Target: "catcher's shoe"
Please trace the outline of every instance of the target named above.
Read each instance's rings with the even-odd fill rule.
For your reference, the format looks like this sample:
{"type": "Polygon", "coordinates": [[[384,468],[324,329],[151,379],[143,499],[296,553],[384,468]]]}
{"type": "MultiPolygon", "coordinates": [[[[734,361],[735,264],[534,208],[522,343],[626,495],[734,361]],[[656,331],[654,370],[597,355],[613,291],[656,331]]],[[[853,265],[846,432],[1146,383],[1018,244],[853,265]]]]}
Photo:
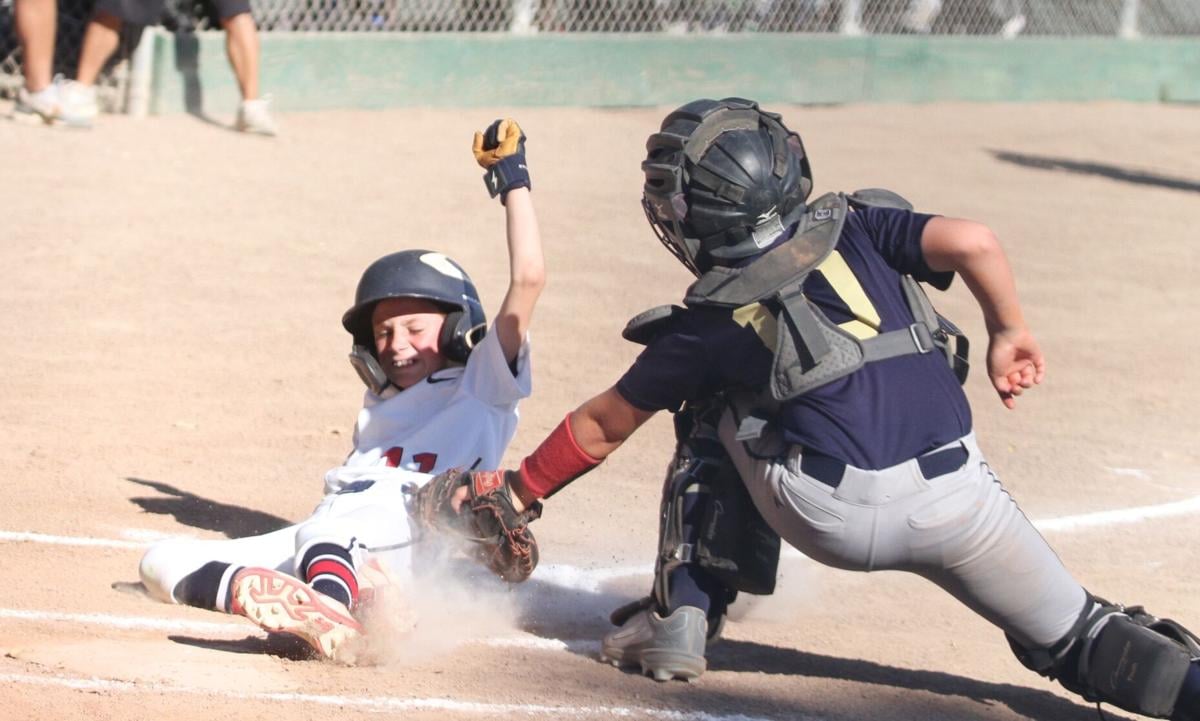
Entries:
{"type": "MultiPolygon", "coordinates": [[[[656,607],[657,602],[653,594],[651,594],[626,604],[614,610],[610,615],[610,622],[616,626],[622,626],[635,614],[643,610],[656,607]]],[[[719,642],[728,616],[726,611],[716,615],[715,621],[712,615],[708,616],[707,647],[711,648],[719,642]]]]}
{"type": "Polygon", "coordinates": [[[294,635],[305,641],[323,657],[348,664],[353,663],[362,646],[362,626],[341,603],[316,591],[296,578],[274,570],[263,568],[244,568],[235,575],[232,585],[232,612],[246,617],[268,632],[294,635]]]}
{"type": "Polygon", "coordinates": [[[690,681],[700,676],[708,668],[705,657],[707,622],[705,611],[695,607],[683,606],[664,618],[653,608],[646,608],[634,614],[619,628],[605,636],[601,645],[601,658],[617,666],[640,666],[642,673],[651,676],[657,681],[668,681],[674,678],[690,681]]]}

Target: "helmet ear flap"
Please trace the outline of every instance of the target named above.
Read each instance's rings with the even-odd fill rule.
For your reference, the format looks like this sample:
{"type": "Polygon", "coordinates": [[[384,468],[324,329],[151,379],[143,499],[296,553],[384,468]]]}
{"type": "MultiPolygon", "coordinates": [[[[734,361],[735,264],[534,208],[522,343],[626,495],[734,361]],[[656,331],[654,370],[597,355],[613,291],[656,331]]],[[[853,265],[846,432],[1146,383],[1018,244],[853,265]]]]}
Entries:
{"type": "Polygon", "coordinates": [[[439,349],[442,355],[452,362],[459,363],[465,363],[474,347],[483,339],[486,334],[487,328],[485,323],[472,324],[472,318],[470,314],[455,310],[447,314],[439,335],[439,349]]]}
{"type": "Polygon", "coordinates": [[[469,322],[462,311],[455,310],[448,313],[445,317],[439,337],[438,346],[441,353],[448,359],[455,362],[465,362],[468,349],[460,347],[464,344],[457,339],[465,338],[465,334],[459,332],[467,330],[464,328],[460,329],[460,325],[464,325],[469,322]]]}

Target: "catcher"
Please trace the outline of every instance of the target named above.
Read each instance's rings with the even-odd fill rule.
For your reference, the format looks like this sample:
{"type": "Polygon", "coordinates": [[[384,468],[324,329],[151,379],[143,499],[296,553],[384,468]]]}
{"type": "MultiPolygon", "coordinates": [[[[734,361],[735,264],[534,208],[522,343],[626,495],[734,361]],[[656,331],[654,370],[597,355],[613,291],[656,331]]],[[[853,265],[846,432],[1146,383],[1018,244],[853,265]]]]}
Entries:
{"type": "MultiPolygon", "coordinates": [[[[325,497],[307,521],[268,534],[225,541],[174,539],[154,545],[140,561],[140,576],[149,593],[160,600],[244,615],[266,630],[299,636],[324,657],[354,663],[363,627],[357,617],[365,571],[372,568],[401,583],[408,579],[413,567],[413,550],[425,538],[409,517],[410,508],[431,517],[429,496],[419,490],[433,474],[453,467],[496,466],[517,428],[517,402],[530,394],[528,330],[534,307],[544,285],[544,263],[525,159],[525,136],[515,121],[505,119],[476,134],[473,149],[492,197],[498,196],[505,207],[511,274],[510,286],[490,330],[474,284],[459,265],[440,253],[415,249],[390,254],[369,265],[358,284],[355,301],[341,321],[354,340],[350,360],[367,388],[348,458],[325,475],[325,497]]],[[[515,583],[528,577],[538,559],[531,535],[500,536],[487,527],[482,535],[455,525],[455,531],[471,534],[470,550],[502,578],[515,583]]]]}
{"type": "Polygon", "coordinates": [[[647,143],[643,203],[657,238],[697,277],[680,306],[661,307],[633,319],[624,334],[647,347],[615,385],[575,409],[515,471],[465,473],[472,489],[451,494],[451,505],[486,488],[512,499],[516,511],[552,494],[599,464],[658,410],[676,411],[678,449],[665,483],[658,572],[652,597],[614,618],[620,626],[603,639],[600,652],[612,663],[638,667],[660,680],[697,678],[706,668],[706,638],[718,629],[730,590],[770,591],[781,537],[814,560],[846,570],[904,570],[931,580],[1005,633],[1019,662],[1089,700],[1106,702],[1136,713],[1179,721],[1200,720],[1200,641],[1178,623],[1096,597],[1076,581],[1006,492],[980,450],[961,383],[966,368],[956,328],[934,312],[917,281],[943,289],[959,274],[981,308],[989,335],[985,372],[1006,407],[1044,378],[1046,360],[1025,321],[1008,261],[994,234],[980,223],[916,213],[896,194],[877,190],[810,198],[813,174],[799,136],[752,101],[733,98],[692,102],[670,113],[647,143]]]}

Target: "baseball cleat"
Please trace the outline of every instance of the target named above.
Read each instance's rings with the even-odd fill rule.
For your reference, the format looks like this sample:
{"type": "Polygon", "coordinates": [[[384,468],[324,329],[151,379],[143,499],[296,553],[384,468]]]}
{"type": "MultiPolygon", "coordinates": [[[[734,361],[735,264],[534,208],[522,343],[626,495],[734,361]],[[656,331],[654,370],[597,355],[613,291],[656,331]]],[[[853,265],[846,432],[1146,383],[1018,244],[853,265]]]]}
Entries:
{"type": "Polygon", "coordinates": [[[642,673],[662,682],[677,678],[688,682],[697,678],[708,668],[705,656],[707,625],[706,615],[701,609],[689,606],[682,606],[664,619],[654,608],[646,608],[629,617],[623,625],[605,636],[601,645],[601,658],[617,667],[640,667],[642,673]]]}
{"type": "Polygon", "coordinates": [[[232,612],[246,617],[268,632],[293,635],[305,641],[324,658],[352,665],[361,647],[362,626],[341,603],[316,591],[296,578],[274,570],[262,568],[247,568],[237,572],[232,585],[232,612]]]}

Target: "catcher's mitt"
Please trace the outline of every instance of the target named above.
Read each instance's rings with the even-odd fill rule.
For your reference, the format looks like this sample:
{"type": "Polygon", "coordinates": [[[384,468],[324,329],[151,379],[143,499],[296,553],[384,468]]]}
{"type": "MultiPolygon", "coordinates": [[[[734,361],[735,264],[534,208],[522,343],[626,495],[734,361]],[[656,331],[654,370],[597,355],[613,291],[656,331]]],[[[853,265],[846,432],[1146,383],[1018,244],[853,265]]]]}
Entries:
{"type": "Polygon", "coordinates": [[[538,562],[537,543],[527,524],[541,516],[542,504],[536,502],[519,514],[513,505],[511,488],[505,471],[466,471],[451,469],[432,478],[416,492],[413,515],[423,527],[443,532],[449,531],[473,543],[475,556],[501,578],[512,583],[524,581],[531,575],[538,562]],[[450,503],[456,490],[464,486],[469,489],[469,497],[456,514],[450,503]]]}

